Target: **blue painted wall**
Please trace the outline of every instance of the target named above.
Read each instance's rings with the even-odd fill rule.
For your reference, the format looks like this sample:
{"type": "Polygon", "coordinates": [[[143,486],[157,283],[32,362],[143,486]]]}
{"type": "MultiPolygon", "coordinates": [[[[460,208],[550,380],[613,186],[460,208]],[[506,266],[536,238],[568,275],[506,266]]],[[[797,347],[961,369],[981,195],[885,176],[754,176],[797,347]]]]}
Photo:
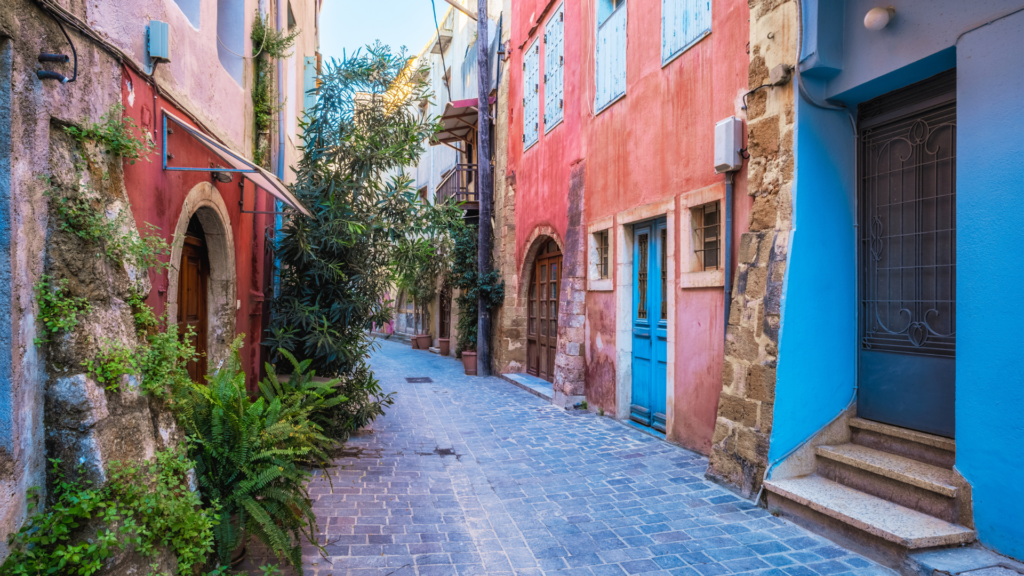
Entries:
{"type": "Polygon", "coordinates": [[[1024,245],[1024,123],[1024,110],[1021,103],[1024,81],[1024,12],[1020,12],[963,36],[957,48],[957,114],[958,118],[957,161],[957,381],[956,412],[957,468],[973,486],[974,518],[981,542],[1011,556],[1024,559],[1024,498],[1020,486],[1024,471],[1024,308],[1024,267],[1021,256],[1024,245]]]}
{"type": "MultiPolygon", "coordinates": [[[[855,187],[855,144],[853,128],[846,113],[818,109],[798,97],[794,145],[796,150],[793,229],[790,236],[789,261],[784,288],[773,426],[769,451],[769,461],[782,457],[831,420],[849,404],[856,379],[856,348],[855,187]]],[[[810,90],[821,89],[816,82],[804,77],[805,86],[810,90]]]]}

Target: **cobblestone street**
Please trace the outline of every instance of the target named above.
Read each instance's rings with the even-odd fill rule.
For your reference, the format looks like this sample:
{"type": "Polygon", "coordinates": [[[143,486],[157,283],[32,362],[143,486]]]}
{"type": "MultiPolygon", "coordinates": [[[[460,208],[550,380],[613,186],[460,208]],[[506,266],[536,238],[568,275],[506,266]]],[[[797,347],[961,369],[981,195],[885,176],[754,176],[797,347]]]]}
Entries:
{"type": "Polygon", "coordinates": [[[461,362],[383,340],[371,363],[384,389],[396,391],[396,403],[383,418],[351,440],[331,471],[334,492],[321,476],[311,488],[329,560],[307,551],[306,573],[371,576],[471,576],[479,574],[606,576],[641,573],[704,576],[744,573],[766,576],[863,575],[892,574],[878,565],[780,519],[704,479],[707,459],[595,414],[565,412],[501,379],[463,376],[461,362]],[[432,383],[408,383],[405,378],[428,377],[432,383]]]}

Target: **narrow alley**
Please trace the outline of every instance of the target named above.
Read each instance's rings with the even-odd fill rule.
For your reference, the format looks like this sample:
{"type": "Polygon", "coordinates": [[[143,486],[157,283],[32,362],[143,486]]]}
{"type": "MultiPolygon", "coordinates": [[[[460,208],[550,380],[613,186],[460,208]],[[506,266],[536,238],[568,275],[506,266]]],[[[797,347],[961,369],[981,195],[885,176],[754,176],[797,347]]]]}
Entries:
{"type": "MultiPolygon", "coordinates": [[[[320,476],[310,488],[330,559],[324,559],[308,548],[304,560],[306,574],[328,575],[427,576],[489,574],[603,576],[640,573],[703,576],[744,573],[768,576],[877,575],[892,573],[704,480],[707,459],[644,434],[611,419],[582,411],[563,411],[504,380],[463,376],[462,363],[381,339],[371,364],[384,389],[395,391],[396,404],[382,418],[350,440],[331,472],[334,492],[320,476]]],[[[253,570],[265,561],[253,553],[247,562],[253,570]]]]}

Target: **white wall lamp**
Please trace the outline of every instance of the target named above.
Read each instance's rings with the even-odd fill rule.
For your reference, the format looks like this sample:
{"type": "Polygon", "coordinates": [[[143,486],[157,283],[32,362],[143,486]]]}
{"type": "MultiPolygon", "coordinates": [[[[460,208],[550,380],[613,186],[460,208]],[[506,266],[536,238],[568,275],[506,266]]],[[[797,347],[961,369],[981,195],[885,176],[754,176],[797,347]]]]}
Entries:
{"type": "Polygon", "coordinates": [[[894,7],[890,6],[888,7],[877,7],[873,8],[867,12],[864,18],[864,25],[868,30],[875,31],[879,31],[886,27],[895,15],[896,11],[894,7]]]}

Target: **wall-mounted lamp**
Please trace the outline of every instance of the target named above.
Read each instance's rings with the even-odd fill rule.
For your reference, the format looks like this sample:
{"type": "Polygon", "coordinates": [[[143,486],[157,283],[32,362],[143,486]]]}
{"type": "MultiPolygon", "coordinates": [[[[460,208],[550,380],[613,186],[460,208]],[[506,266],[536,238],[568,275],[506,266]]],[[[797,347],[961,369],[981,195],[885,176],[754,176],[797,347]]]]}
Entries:
{"type": "Polygon", "coordinates": [[[864,25],[868,30],[877,31],[881,30],[886,27],[895,15],[896,11],[894,7],[875,7],[868,11],[864,18],[864,25]]]}
{"type": "Polygon", "coordinates": [[[218,181],[218,182],[227,184],[232,182],[233,178],[232,174],[227,172],[213,171],[210,173],[214,180],[218,181]]]}

